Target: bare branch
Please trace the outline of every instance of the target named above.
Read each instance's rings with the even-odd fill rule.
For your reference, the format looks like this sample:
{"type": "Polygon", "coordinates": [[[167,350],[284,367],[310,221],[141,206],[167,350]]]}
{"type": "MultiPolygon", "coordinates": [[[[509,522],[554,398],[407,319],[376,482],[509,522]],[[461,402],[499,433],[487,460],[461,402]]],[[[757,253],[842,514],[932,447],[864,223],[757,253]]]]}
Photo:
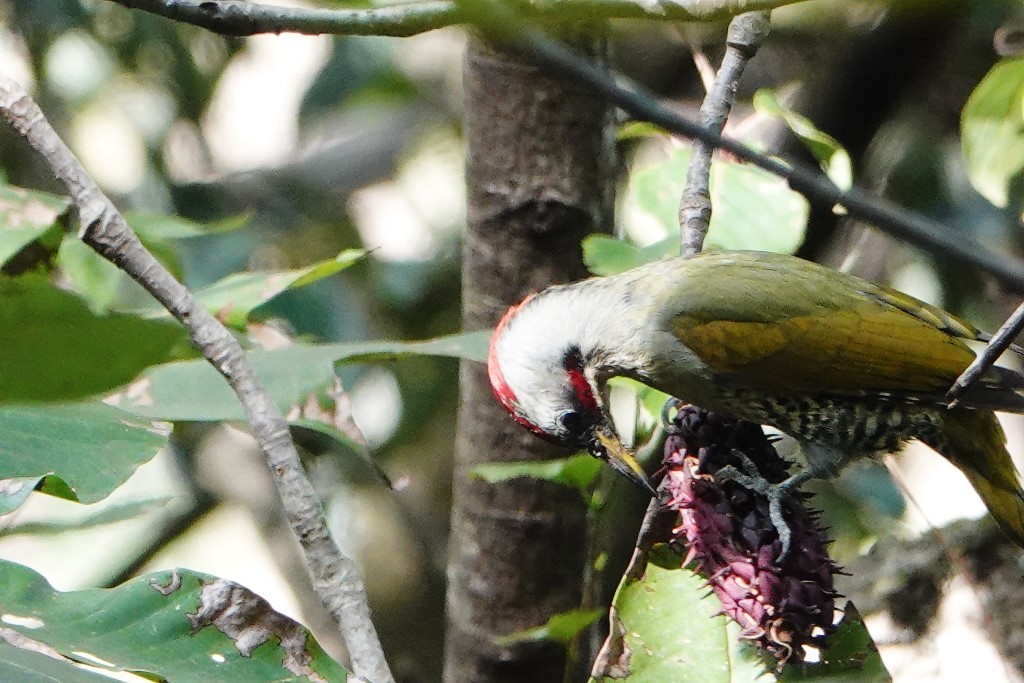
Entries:
{"type": "MultiPolygon", "coordinates": [[[[263,33],[294,32],[304,34],[374,35],[403,37],[466,22],[466,16],[457,2],[450,0],[429,0],[362,9],[299,8],[260,4],[239,0],[110,0],[121,5],[198,26],[223,35],[245,36],[263,33]]],[[[590,0],[533,0],[523,5],[532,17],[557,20],[616,18],[638,18],[667,21],[707,21],[729,17],[745,11],[774,8],[804,0],[590,0]]]]}
{"type": "Polygon", "coordinates": [[[149,12],[181,22],[195,25],[223,35],[244,36],[266,33],[291,32],[310,35],[331,34],[407,37],[464,21],[461,12],[454,2],[443,0],[391,5],[377,8],[351,9],[302,8],[257,4],[239,0],[111,0],[128,8],[149,12]]]}
{"type": "Polygon", "coordinates": [[[955,381],[945,398],[951,407],[956,404],[959,398],[992,367],[1001,355],[1011,346],[1014,339],[1024,331],[1024,304],[1021,304],[992,337],[985,348],[955,381]]]}
{"type": "Polygon", "coordinates": [[[356,563],[341,553],[330,534],[320,503],[303,471],[286,422],[250,366],[240,345],[223,325],[197,303],[191,293],[149,253],[107,196],[100,190],[43,115],[42,111],[20,85],[0,74],[0,113],[46,161],[55,175],[66,187],[80,216],[80,238],[140,283],[187,328],[189,335],[206,359],[226,378],[243,406],[246,418],[270,468],[290,524],[303,549],[314,588],[340,628],[350,655],[355,674],[365,679],[385,683],[393,680],[371,619],[363,581],[356,563]]]}
{"type": "MultiPolygon", "coordinates": [[[[699,110],[698,125],[721,134],[735,100],[738,81],[748,61],[754,56],[770,29],[770,11],[747,12],[734,18],[728,29],[725,54],[712,86],[708,91],[699,110]]],[[[680,237],[680,252],[683,257],[700,253],[709,226],[712,212],[709,183],[713,145],[696,139],[693,144],[687,179],[679,209],[680,237]]]]}

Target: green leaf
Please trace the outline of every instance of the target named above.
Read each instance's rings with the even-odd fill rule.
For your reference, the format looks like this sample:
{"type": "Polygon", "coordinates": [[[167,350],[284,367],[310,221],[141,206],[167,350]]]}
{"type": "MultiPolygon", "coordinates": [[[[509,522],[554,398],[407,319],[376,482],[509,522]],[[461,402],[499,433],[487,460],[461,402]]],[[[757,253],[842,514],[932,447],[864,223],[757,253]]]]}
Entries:
{"type": "MultiPolygon", "coordinates": [[[[793,253],[803,240],[809,208],[806,200],[787,186],[786,181],[755,167],[717,158],[712,163],[710,183],[713,212],[705,247],[709,249],[752,250],[793,253]]],[[[689,148],[673,149],[667,160],[632,173],[626,200],[654,217],[663,227],[668,238],[663,242],[645,249],[649,261],[666,253],[678,253],[678,207],[684,186],[691,152],[689,148]],[[667,252],[668,245],[673,245],[673,251],[667,252]]]]}
{"type": "Polygon", "coordinates": [[[150,459],[166,444],[168,430],[145,419],[99,402],[57,405],[0,405],[0,480],[17,479],[23,487],[0,487],[0,510],[9,510],[21,503],[30,489],[38,487],[44,492],[85,503],[93,503],[105,497],[127,479],[137,467],[150,459]]]}
{"type": "Polygon", "coordinates": [[[794,253],[803,241],[809,210],[807,200],[790,188],[785,180],[753,166],[722,161],[712,164],[711,188],[712,202],[714,209],[705,248],[728,250],[755,250],[782,253],[794,253]]]}
{"type": "Polygon", "coordinates": [[[679,232],[678,209],[686,178],[691,151],[689,147],[671,148],[667,159],[633,171],[630,175],[626,198],[627,202],[648,213],[657,220],[664,229],[667,236],[678,236],[679,232]]]}
{"type": "MultiPolygon", "coordinates": [[[[119,268],[101,256],[74,235],[65,235],[58,252],[58,264],[71,282],[75,291],[86,301],[94,312],[103,313],[113,310],[130,311],[141,308],[153,313],[166,314],[145,289],[119,268]]],[[[180,280],[182,271],[176,248],[171,241],[156,234],[143,234],[141,238],[148,250],[180,280]]]]}
{"type": "MultiPolygon", "coordinates": [[[[34,490],[68,500],[78,500],[75,492],[58,476],[42,476],[0,478],[0,515],[6,514],[18,508],[34,490]]],[[[0,436],[0,476],[2,476],[4,458],[3,453],[5,440],[0,436]]],[[[0,407],[0,421],[5,414],[4,409],[0,407]]]]}
{"type": "Polygon", "coordinates": [[[76,237],[71,235],[62,241],[58,251],[58,262],[77,292],[85,299],[91,310],[97,313],[104,313],[110,310],[123,283],[128,277],[121,269],[105,259],[76,237]]]}
{"type": "MultiPolygon", "coordinates": [[[[360,259],[365,253],[359,250],[345,250],[335,257],[301,269],[268,273],[239,273],[233,274],[195,293],[197,301],[227,325],[243,330],[252,311],[287,290],[300,288],[345,269],[360,259]]],[[[154,303],[152,307],[137,312],[169,317],[168,312],[154,303]]]]}
{"type": "MultiPolygon", "coordinates": [[[[389,489],[395,489],[395,483],[374,459],[368,447],[356,441],[332,425],[318,419],[291,419],[288,424],[294,429],[303,429],[318,433],[331,439],[347,451],[346,456],[356,458],[355,462],[360,463],[367,471],[372,472],[379,482],[389,489]]],[[[351,465],[354,461],[346,460],[345,465],[351,465]]]]}
{"type": "Polygon", "coordinates": [[[50,535],[107,525],[140,517],[171,502],[173,498],[166,497],[156,499],[134,500],[114,505],[104,506],[98,511],[83,517],[48,521],[16,522],[0,530],[0,537],[16,535],[50,535]]]}
{"type": "MultiPolygon", "coordinates": [[[[327,656],[302,626],[271,609],[265,601],[237,584],[186,570],[165,571],[141,577],[115,588],[62,593],[53,590],[42,577],[30,569],[8,562],[0,562],[0,602],[3,606],[5,627],[45,644],[69,659],[84,661],[110,671],[129,671],[182,683],[208,681],[248,683],[253,681],[304,682],[315,680],[345,681],[348,673],[327,656]]],[[[20,656],[16,665],[33,665],[31,660],[20,656]]],[[[10,651],[0,649],[0,657],[10,651]]]]}
{"type": "MultiPolygon", "coordinates": [[[[58,257],[62,271],[68,276],[76,291],[86,300],[93,311],[126,310],[151,316],[169,317],[168,313],[129,276],[72,235],[68,235],[61,244],[58,257]]],[[[126,220],[153,255],[178,278],[182,277],[182,270],[174,240],[217,234],[238,229],[248,224],[249,216],[244,214],[208,224],[201,224],[178,216],[133,212],[125,214],[126,220]]]]}
{"type": "MultiPolygon", "coordinates": [[[[740,642],[738,625],[719,614],[721,603],[708,589],[704,579],[689,569],[681,568],[682,557],[663,546],[657,546],[651,551],[648,563],[640,578],[624,577],[613,599],[614,622],[611,651],[628,653],[616,662],[625,669],[622,679],[635,683],[661,682],[686,683],[769,683],[776,679],[765,672],[764,667],[750,648],[740,642]]],[[[598,679],[611,682],[611,678],[598,679]]]]}
{"type": "Polygon", "coordinates": [[[32,275],[13,279],[0,279],[0,382],[0,402],[64,400],[98,394],[128,382],[145,367],[166,359],[173,345],[183,339],[184,333],[179,326],[126,315],[97,316],[77,297],[52,287],[44,278],[32,275]]]}
{"type": "Polygon", "coordinates": [[[67,198],[43,192],[27,190],[0,184],[0,267],[29,244],[46,236],[59,240],[60,228],[57,220],[67,209],[70,203],[67,198]]]}
{"type": "Polygon", "coordinates": [[[110,677],[90,671],[75,665],[71,660],[59,656],[59,653],[41,654],[40,649],[46,648],[37,641],[14,637],[19,646],[9,644],[6,640],[0,638],[0,679],[8,683],[110,683],[110,677]]]}
{"type": "Polygon", "coordinates": [[[582,243],[584,262],[592,274],[604,276],[617,274],[655,260],[677,254],[679,249],[679,240],[674,237],[660,241],[645,247],[639,247],[627,241],[602,234],[594,234],[585,238],[582,243]]]}
{"type": "Polygon", "coordinates": [[[966,160],[969,179],[978,192],[998,207],[1008,206],[1011,182],[1024,171],[1024,59],[1005,59],[995,65],[982,80],[970,96],[962,113],[961,122],[962,147],[966,160]]]}
{"type": "Polygon", "coordinates": [[[640,248],[630,242],[603,234],[591,234],[582,240],[583,260],[589,271],[595,275],[604,276],[613,275],[643,265],[639,254],[640,248]]]}
{"type": "Polygon", "coordinates": [[[578,609],[567,612],[553,615],[544,625],[493,638],[493,642],[499,646],[506,647],[526,642],[536,642],[548,640],[564,644],[568,644],[582,631],[588,627],[604,614],[605,610],[601,609],[578,609]]]}
{"type": "Polygon", "coordinates": [[[827,647],[821,654],[820,664],[808,664],[804,667],[787,667],[780,679],[786,683],[794,682],[863,683],[888,683],[892,680],[858,611],[852,603],[848,603],[844,608],[844,616],[837,629],[829,638],[827,647]]]}
{"type": "Polygon", "coordinates": [[[6,515],[19,507],[40,484],[44,478],[36,475],[36,477],[13,477],[0,479],[0,515],[6,515]]]}
{"type": "Polygon", "coordinates": [[[753,102],[755,109],[761,113],[781,118],[795,135],[799,138],[818,161],[822,169],[841,190],[851,189],[853,182],[852,163],[848,153],[838,140],[817,128],[809,119],[794,112],[780,103],[773,92],[766,90],[760,90],[754,95],[753,102]]]}
{"type": "Polygon", "coordinates": [[[245,213],[210,223],[198,223],[180,216],[137,212],[125,213],[125,219],[134,231],[144,240],[168,240],[198,237],[229,232],[245,227],[251,219],[251,214],[245,213]]]}
{"type": "MultiPolygon", "coordinates": [[[[278,349],[249,352],[248,357],[264,385],[280,408],[302,403],[311,392],[322,389],[335,380],[334,364],[346,362],[372,362],[422,355],[451,357],[482,361],[486,359],[490,330],[460,334],[419,342],[401,342],[385,341],[312,345],[295,345],[278,349]]],[[[244,415],[236,397],[222,377],[204,359],[163,364],[149,369],[128,389],[110,398],[113,404],[141,415],[171,421],[211,421],[244,419],[244,415]]]]}
{"type": "Polygon", "coordinates": [[[655,124],[644,121],[631,120],[622,124],[617,128],[616,135],[616,140],[619,141],[640,139],[665,135],[665,129],[655,124]]]}
{"type": "Polygon", "coordinates": [[[369,452],[367,447],[359,443],[332,425],[320,420],[300,418],[298,419],[289,420],[289,425],[294,428],[304,429],[321,434],[333,440],[346,449],[362,457],[369,458],[369,452]]]}
{"type": "Polygon", "coordinates": [[[525,477],[540,479],[576,488],[584,497],[588,496],[594,481],[600,470],[601,464],[599,460],[589,455],[578,455],[567,458],[541,461],[520,461],[504,463],[485,463],[475,466],[469,473],[490,483],[495,483],[525,477]]]}

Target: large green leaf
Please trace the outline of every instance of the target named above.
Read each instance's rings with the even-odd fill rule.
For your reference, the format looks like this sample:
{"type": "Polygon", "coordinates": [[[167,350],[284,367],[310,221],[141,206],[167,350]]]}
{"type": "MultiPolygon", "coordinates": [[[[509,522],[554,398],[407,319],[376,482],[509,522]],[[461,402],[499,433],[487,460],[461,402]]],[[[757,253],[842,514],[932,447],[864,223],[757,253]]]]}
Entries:
{"type": "Polygon", "coordinates": [[[646,567],[624,578],[613,600],[616,627],[613,632],[615,647],[605,649],[620,653],[617,659],[622,681],[663,683],[721,683],[791,681],[806,683],[814,681],[885,683],[891,679],[855,607],[848,604],[844,618],[820,655],[820,663],[785,667],[781,674],[767,672],[759,655],[739,638],[740,626],[720,614],[723,605],[708,588],[706,580],[688,568],[681,567],[682,557],[663,545],[657,545],[650,553],[646,567]]]}
{"type": "Polygon", "coordinates": [[[753,166],[726,161],[717,161],[712,165],[711,188],[713,213],[705,247],[712,249],[747,249],[793,254],[803,241],[810,206],[804,197],[790,188],[785,180],[753,166]]]}
{"type": "MultiPolygon", "coordinates": [[[[755,167],[717,158],[712,162],[711,183],[712,217],[705,247],[712,249],[743,249],[793,253],[803,240],[809,208],[806,200],[787,186],[786,181],[755,167]]],[[[691,151],[687,146],[671,150],[669,159],[636,171],[631,176],[627,200],[659,221],[672,241],[679,232],[678,207],[685,183],[691,151]]],[[[661,251],[655,249],[651,255],[660,255],[661,251]]]]}
{"type": "Polygon", "coordinates": [[[185,337],[179,326],[128,315],[97,316],[77,297],[52,287],[44,278],[35,275],[0,280],[0,403],[18,401],[57,401],[98,394],[128,382],[144,368],[166,359],[172,346],[185,337]]]}
{"type": "MultiPolygon", "coordinates": [[[[273,272],[235,273],[195,293],[197,301],[227,325],[238,328],[244,328],[252,311],[287,290],[300,288],[345,269],[360,259],[365,253],[359,250],[345,250],[335,257],[301,269],[273,272]]],[[[137,313],[165,316],[170,315],[165,310],[155,304],[137,313]]]]}
{"type": "MultiPolygon", "coordinates": [[[[740,644],[738,625],[719,614],[721,603],[708,589],[704,579],[689,569],[681,568],[682,558],[664,546],[656,546],[641,577],[637,579],[626,576],[620,585],[613,600],[615,626],[611,637],[617,645],[610,650],[622,653],[618,660],[621,675],[614,678],[636,683],[770,683],[774,679],[748,647],[740,644]]],[[[600,680],[609,682],[614,679],[608,677],[600,680]]]]}
{"type": "Polygon", "coordinates": [[[962,144],[970,180],[976,190],[994,204],[1001,207],[1008,206],[1010,183],[1024,171],[1024,59],[1006,59],[993,67],[972,93],[962,113],[961,124],[962,144]]]}
{"type": "MultiPolygon", "coordinates": [[[[61,593],[53,590],[40,575],[20,565],[0,561],[0,599],[7,627],[26,637],[45,644],[70,660],[84,661],[108,670],[137,672],[180,683],[249,683],[254,681],[297,682],[346,681],[346,670],[328,657],[301,625],[272,610],[264,600],[235,583],[184,570],[166,571],[139,577],[117,588],[61,593]]],[[[33,666],[32,660],[19,655],[10,666],[33,666]]],[[[48,670],[40,663],[40,674],[51,675],[48,670]]],[[[10,653],[5,647],[0,656],[10,653]]]]}
{"type": "Polygon", "coordinates": [[[44,192],[32,191],[0,184],[0,267],[27,245],[49,233],[57,238],[60,230],[57,219],[67,209],[69,202],[66,198],[44,192]]]}
{"type": "MultiPolygon", "coordinates": [[[[326,386],[335,379],[334,364],[345,362],[370,362],[420,355],[443,356],[482,361],[486,359],[489,330],[455,335],[419,342],[401,342],[385,341],[312,345],[295,345],[279,349],[249,352],[248,357],[267,390],[282,409],[304,402],[309,394],[326,386]]],[[[147,370],[135,384],[110,399],[114,404],[139,414],[170,421],[214,421],[243,419],[243,413],[237,399],[222,377],[204,360],[195,360],[165,364],[147,370]]]]}
{"type": "Polygon", "coordinates": [[[105,497],[126,480],[138,466],[152,458],[167,443],[167,430],[141,417],[98,402],[60,405],[2,405],[0,411],[0,514],[20,504],[33,488],[88,504],[105,497]]]}

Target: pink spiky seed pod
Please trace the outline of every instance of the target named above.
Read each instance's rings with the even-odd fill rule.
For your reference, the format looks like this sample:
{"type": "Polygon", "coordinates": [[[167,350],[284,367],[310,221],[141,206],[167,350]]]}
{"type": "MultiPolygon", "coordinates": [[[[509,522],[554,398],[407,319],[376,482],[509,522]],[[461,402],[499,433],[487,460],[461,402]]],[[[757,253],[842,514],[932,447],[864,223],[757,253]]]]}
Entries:
{"type": "Polygon", "coordinates": [[[740,453],[758,467],[758,475],[775,484],[787,476],[786,466],[758,425],[727,420],[692,406],[683,406],[677,411],[665,448],[665,483],[669,493],[667,505],[680,513],[674,536],[689,547],[684,566],[693,563],[722,603],[722,612],[741,626],[742,635],[773,656],[780,667],[790,661],[804,661],[804,645],[819,646],[832,630],[835,602],[834,576],[840,571],[827,553],[828,542],[817,524],[818,513],[805,508],[798,493],[785,502],[785,516],[792,535],[790,551],[780,565],[777,561],[782,547],[777,530],[770,518],[768,498],[733,481],[715,479],[714,472],[727,465],[746,471],[740,453]]]}

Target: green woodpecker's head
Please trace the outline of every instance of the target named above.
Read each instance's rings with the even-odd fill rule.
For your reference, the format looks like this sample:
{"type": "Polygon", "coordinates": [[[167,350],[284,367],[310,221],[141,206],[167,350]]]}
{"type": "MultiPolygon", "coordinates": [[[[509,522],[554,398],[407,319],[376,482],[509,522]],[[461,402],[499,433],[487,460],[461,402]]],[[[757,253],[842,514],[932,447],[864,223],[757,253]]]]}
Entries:
{"type": "Polygon", "coordinates": [[[642,469],[633,456],[621,443],[603,407],[594,367],[587,365],[594,351],[579,334],[579,321],[572,321],[573,306],[566,307],[564,297],[550,297],[548,293],[566,288],[556,288],[530,297],[508,311],[498,325],[491,340],[488,362],[489,379],[496,396],[516,421],[547,440],[587,450],[594,456],[606,461],[621,474],[654,496],[654,491],[642,469]]]}

